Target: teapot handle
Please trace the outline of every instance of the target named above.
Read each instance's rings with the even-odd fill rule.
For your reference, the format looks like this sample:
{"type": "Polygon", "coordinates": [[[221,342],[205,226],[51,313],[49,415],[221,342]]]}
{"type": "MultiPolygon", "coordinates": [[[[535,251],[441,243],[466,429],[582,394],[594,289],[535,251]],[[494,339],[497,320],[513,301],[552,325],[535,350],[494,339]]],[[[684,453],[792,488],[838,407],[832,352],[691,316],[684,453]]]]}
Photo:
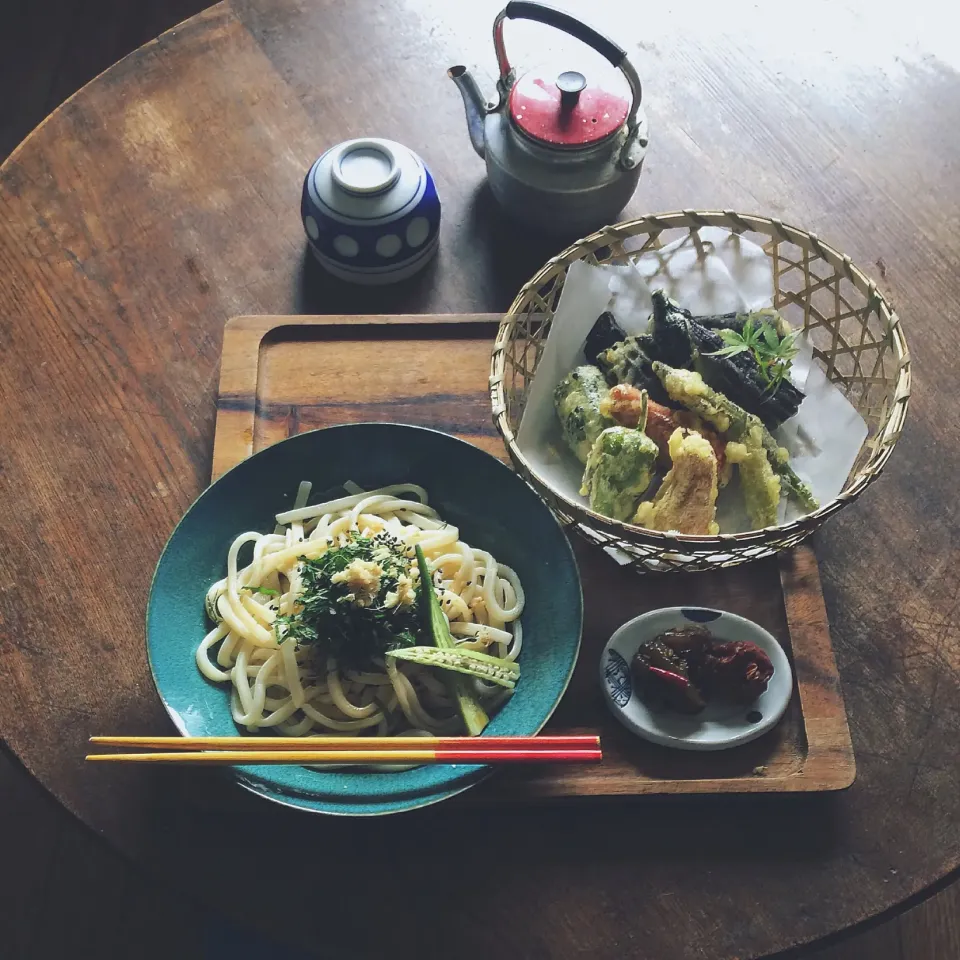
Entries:
{"type": "Polygon", "coordinates": [[[579,40],[597,51],[615,67],[620,68],[627,55],[625,50],[613,41],[588,25],[565,12],[547,5],[529,0],[511,0],[499,16],[494,26],[495,44],[501,77],[505,77],[510,68],[502,40],[502,19],[526,19],[556,28],[579,40]]]}
{"type": "Polygon", "coordinates": [[[503,89],[509,85],[512,69],[505,48],[503,36],[503,22],[507,19],[526,19],[559,29],[589,46],[622,71],[628,82],[632,97],[631,111],[627,119],[628,136],[622,160],[626,166],[634,165],[628,157],[630,153],[629,148],[636,136],[638,124],[637,117],[641,105],[642,89],[640,80],[624,49],[609,38],[566,12],[532,0],[511,0],[495,19],[493,29],[494,43],[500,75],[499,84],[503,89]]]}

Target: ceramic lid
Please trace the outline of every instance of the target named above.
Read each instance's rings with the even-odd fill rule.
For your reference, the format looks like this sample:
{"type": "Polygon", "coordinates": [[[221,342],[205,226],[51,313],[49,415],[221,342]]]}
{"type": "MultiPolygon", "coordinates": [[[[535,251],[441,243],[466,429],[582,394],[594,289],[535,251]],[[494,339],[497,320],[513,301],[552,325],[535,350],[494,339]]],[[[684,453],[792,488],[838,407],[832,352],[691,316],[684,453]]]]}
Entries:
{"type": "Polygon", "coordinates": [[[360,139],[347,142],[336,148],[330,163],[330,174],[340,188],[355,196],[377,195],[386,191],[396,182],[400,175],[399,159],[392,145],[388,141],[369,139],[360,139]]]}
{"type": "Polygon", "coordinates": [[[622,87],[622,77],[617,71],[592,80],[579,71],[568,70],[551,77],[543,77],[528,73],[519,78],[509,93],[509,109],[512,122],[528,137],[543,144],[564,148],[586,147],[599,142],[616,133],[623,125],[629,113],[631,100],[616,88],[622,87]]]}
{"type": "Polygon", "coordinates": [[[423,196],[427,182],[427,174],[422,162],[412,150],[394,141],[378,138],[363,138],[346,141],[331,148],[318,159],[308,176],[307,183],[311,198],[324,216],[340,222],[364,225],[389,222],[410,213],[423,196]]]}

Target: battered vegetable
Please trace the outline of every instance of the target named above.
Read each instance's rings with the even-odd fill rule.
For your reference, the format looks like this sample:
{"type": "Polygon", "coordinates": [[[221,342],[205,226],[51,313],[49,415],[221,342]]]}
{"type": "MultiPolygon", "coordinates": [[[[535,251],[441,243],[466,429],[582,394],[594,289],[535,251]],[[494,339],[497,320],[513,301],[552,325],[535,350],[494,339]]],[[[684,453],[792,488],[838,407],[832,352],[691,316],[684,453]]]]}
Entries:
{"type": "Polygon", "coordinates": [[[633,519],[634,523],[652,530],[671,531],[694,535],[714,535],[720,532],[715,519],[718,490],[718,472],[717,459],[709,442],[697,433],[677,428],[669,438],[669,451],[672,465],[654,499],[640,504],[633,519]]]}
{"type": "Polygon", "coordinates": [[[619,325],[611,312],[607,311],[599,316],[585,340],[584,351],[586,359],[589,364],[599,365],[598,361],[600,354],[619,343],[627,338],[627,334],[619,325]]]}
{"type": "MultiPolygon", "coordinates": [[[[714,431],[705,426],[702,420],[688,410],[677,410],[669,408],[649,399],[646,403],[646,422],[642,429],[652,439],[656,442],[660,452],[658,463],[661,467],[669,468],[671,461],[669,446],[670,437],[679,426],[696,432],[709,441],[717,461],[719,482],[720,487],[725,486],[729,478],[729,471],[725,470],[725,444],[714,431]]],[[[608,395],[601,403],[601,412],[622,426],[637,427],[640,420],[645,393],[626,383],[612,387],[608,395]]]]}
{"type": "Polygon", "coordinates": [[[597,365],[602,370],[608,385],[627,384],[647,391],[652,398],[659,402],[667,402],[668,398],[653,369],[653,361],[647,350],[651,338],[630,336],[597,354],[597,365]]]}
{"type": "Polygon", "coordinates": [[[592,446],[603,430],[614,422],[601,414],[601,402],[608,392],[607,384],[601,371],[596,367],[585,365],[577,368],[560,382],[554,392],[555,405],[566,442],[580,461],[586,463],[592,446]]]}
{"type": "Polygon", "coordinates": [[[589,497],[591,509],[615,520],[627,521],[632,517],[637,500],[648,488],[653,477],[658,453],[657,445],[639,429],[614,426],[604,430],[593,445],[587,460],[580,494],[589,497]]]}
{"type": "Polygon", "coordinates": [[[788,363],[776,366],[781,374],[773,383],[769,370],[758,362],[757,352],[771,353],[779,351],[781,343],[780,325],[765,313],[745,315],[741,331],[726,335],[710,329],[688,311],[681,308],[658,290],[652,296],[651,342],[646,351],[650,358],[676,368],[689,368],[698,371],[708,385],[773,427],[795,415],[804,394],[786,378],[788,363]],[[741,347],[731,347],[728,337],[741,343],[741,347]],[[757,353],[750,349],[749,344],[755,345],[757,353]]]}
{"type": "Polygon", "coordinates": [[[727,457],[730,462],[739,465],[741,485],[747,512],[755,529],[775,525],[777,521],[777,512],[781,494],[781,480],[774,474],[765,451],[760,446],[751,446],[737,442],[732,442],[727,445],[727,457]]]}
{"type": "MultiPolygon", "coordinates": [[[[759,449],[763,451],[771,469],[781,479],[776,488],[778,501],[781,486],[808,510],[817,509],[818,505],[810,490],[789,466],[787,451],[780,447],[758,417],[748,413],[722,394],[710,388],[696,372],[672,368],[656,362],[654,368],[672,399],[703,418],[728,439],[743,444],[750,453],[759,449]]],[[[746,468],[755,481],[762,478],[759,462],[754,462],[746,468]]],[[[767,500],[772,496],[773,488],[768,479],[764,479],[767,500]]],[[[729,443],[726,456],[732,459],[729,443]]],[[[768,510],[764,507],[763,515],[768,516],[768,510]]]]}

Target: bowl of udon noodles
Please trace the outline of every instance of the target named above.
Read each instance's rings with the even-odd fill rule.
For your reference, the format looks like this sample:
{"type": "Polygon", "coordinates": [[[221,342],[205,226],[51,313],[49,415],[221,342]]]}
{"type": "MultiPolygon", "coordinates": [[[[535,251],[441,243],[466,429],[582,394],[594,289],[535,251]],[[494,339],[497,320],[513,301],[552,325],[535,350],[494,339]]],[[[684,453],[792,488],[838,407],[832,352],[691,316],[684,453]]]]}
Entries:
{"type": "MultiPolygon", "coordinates": [[[[147,651],[156,688],[177,729],[185,736],[251,736],[534,735],[544,726],[566,689],[579,652],[583,600],[575,558],[561,527],[530,487],[499,460],[467,443],[437,431],[399,424],[347,424],[297,435],[258,452],[219,478],[192,505],[169,538],[154,575],[147,612],[147,651]],[[425,662],[416,547],[421,547],[459,656],[470,671],[452,685],[452,673],[425,662]],[[459,690],[466,693],[485,719],[482,730],[466,730],[459,690]]],[[[254,765],[228,768],[240,785],[268,799],[313,812],[374,816],[422,807],[457,794],[488,776],[492,768],[476,765],[329,767],[254,765]]]]}

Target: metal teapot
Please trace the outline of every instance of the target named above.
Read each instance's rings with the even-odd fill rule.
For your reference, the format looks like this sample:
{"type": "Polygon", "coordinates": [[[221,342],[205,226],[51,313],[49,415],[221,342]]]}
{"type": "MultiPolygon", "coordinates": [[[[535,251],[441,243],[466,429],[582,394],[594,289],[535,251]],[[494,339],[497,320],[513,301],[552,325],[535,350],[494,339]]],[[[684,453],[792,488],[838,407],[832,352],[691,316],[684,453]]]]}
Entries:
{"type": "Polygon", "coordinates": [[[493,40],[499,68],[496,102],[488,103],[473,76],[462,65],[449,68],[448,75],[457,85],[463,98],[471,144],[485,161],[491,190],[507,214],[524,224],[555,233],[585,235],[615,220],[636,189],[647,145],[647,121],[641,107],[641,83],[624,49],[597,31],[568,14],[543,4],[517,0],[509,3],[493,22],[493,40]],[[529,73],[518,77],[508,58],[502,37],[505,19],[527,19],[560,29],[596,50],[625,76],[632,94],[629,99],[599,83],[591,86],[583,74],[569,70],[546,79],[529,73]]]}

